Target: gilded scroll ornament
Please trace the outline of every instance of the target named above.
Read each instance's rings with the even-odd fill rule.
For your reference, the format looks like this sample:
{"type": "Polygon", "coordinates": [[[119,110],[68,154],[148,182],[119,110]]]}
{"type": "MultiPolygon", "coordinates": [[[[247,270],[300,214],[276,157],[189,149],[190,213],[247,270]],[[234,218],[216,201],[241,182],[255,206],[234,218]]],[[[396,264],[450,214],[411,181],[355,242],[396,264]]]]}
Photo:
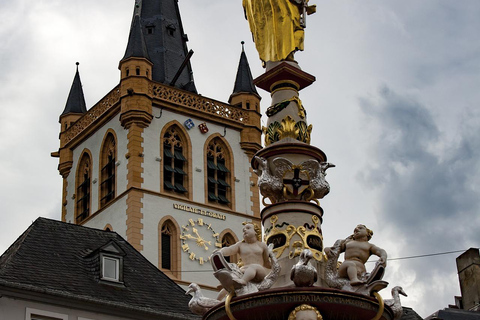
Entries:
{"type": "Polygon", "coordinates": [[[284,251],[289,249],[288,256],[290,260],[300,255],[303,250],[308,249],[311,251],[315,260],[320,261],[324,260],[323,247],[323,237],[319,230],[318,224],[321,222],[317,216],[312,216],[313,225],[296,226],[289,224],[283,229],[280,225],[276,224],[278,220],[278,216],[274,215],[270,219],[272,227],[265,237],[267,244],[273,244],[273,252],[278,259],[284,252],[284,251]],[[302,240],[292,241],[292,239],[295,235],[299,236],[302,240]]]}

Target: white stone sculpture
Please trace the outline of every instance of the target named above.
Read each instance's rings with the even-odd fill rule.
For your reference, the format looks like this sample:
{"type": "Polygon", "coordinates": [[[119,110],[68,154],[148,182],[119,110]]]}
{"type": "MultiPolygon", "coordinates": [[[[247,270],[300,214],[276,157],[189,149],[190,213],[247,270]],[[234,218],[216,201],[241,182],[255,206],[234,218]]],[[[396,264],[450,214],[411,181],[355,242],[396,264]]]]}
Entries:
{"type": "Polygon", "coordinates": [[[384,250],[368,242],[373,232],[363,225],[359,225],[354,229],[354,234],[345,239],[340,239],[335,242],[334,246],[323,249],[327,255],[328,259],[325,270],[325,279],[329,287],[369,295],[373,292],[382,290],[389,284],[382,280],[385,270],[387,255],[384,250]],[[375,267],[371,273],[367,273],[365,267],[365,263],[372,254],[379,256],[380,260],[376,263],[375,267]],[[341,252],[345,252],[345,261],[338,267],[338,258],[341,252]]]}
{"type": "Polygon", "coordinates": [[[268,205],[264,201],[265,198],[269,198],[270,202],[275,203],[283,200],[283,186],[282,177],[277,175],[272,175],[268,165],[268,162],[265,158],[256,156],[258,167],[255,172],[259,177],[258,181],[258,185],[260,192],[263,197],[262,201],[264,205],[268,205]]]}
{"type": "Polygon", "coordinates": [[[395,286],[391,291],[391,292],[393,299],[386,299],[384,300],[384,304],[389,306],[392,310],[394,314],[394,319],[392,320],[397,320],[401,319],[403,313],[403,309],[401,303],[399,295],[400,294],[407,296],[407,295],[401,286],[395,286]]]}
{"type": "Polygon", "coordinates": [[[290,278],[294,283],[296,287],[308,287],[313,286],[317,279],[317,270],[309,262],[313,256],[312,252],[308,249],[304,249],[300,255],[298,263],[293,266],[291,270],[290,278]]]}
{"type": "Polygon", "coordinates": [[[188,288],[185,294],[187,295],[193,292],[193,296],[188,305],[190,310],[195,314],[202,315],[206,313],[210,309],[220,303],[222,302],[215,299],[207,298],[209,297],[204,297],[199,286],[195,283],[191,283],[188,288]]]}
{"type": "Polygon", "coordinates": [[[223,288],[218,297],[219,300],[223,299],[228,292],[234,292],[238,296],[268,289],[274,284],[280,271],[280,266],[275,255],[272,250],[274,245],[268,245],[260,241],[261,231],[257,225],[251,222],[246,222],[243,231],[243,240],[231,246],[220,249],[215,251],[210,260],[214,269],[214,275],[220,282],[223,288]],[[223,256],[229,256],[239,254],[243,265],[240,267],[235,264],[226,262],[223,256]]]}

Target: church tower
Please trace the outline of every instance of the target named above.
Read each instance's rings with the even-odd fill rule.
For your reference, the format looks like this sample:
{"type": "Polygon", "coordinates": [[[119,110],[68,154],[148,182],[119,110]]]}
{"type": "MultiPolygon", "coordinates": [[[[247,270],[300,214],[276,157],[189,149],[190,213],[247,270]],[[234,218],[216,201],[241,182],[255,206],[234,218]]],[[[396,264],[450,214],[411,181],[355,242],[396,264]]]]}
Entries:
{"type": "Polygon", "coordinates": [[[59,158],[59,171],[63,179],[62,221],[117,232],[152,262],[179,284],[185,287],[192,282],[199,282],[207,295],[214,296],[218,282],[211,274],[211,267],[208,259],[214,249],[231,244],[242,238],[242,221],[260,222],[260,205],[257,178],[249,166],[253,156],[261,147],[260,97],[256,91],[246,56],[242,50],[233,92],[227,104],[197,94],[189,59],[193,52],[187,49],[187,37],[183,30],[177,0],[143,0],[136,3],[125,55],[119,63],[120,83],[87,111],[79,75],[77,70],[64,112],[60,116],[60,149],[51,155],[59,158]]]}

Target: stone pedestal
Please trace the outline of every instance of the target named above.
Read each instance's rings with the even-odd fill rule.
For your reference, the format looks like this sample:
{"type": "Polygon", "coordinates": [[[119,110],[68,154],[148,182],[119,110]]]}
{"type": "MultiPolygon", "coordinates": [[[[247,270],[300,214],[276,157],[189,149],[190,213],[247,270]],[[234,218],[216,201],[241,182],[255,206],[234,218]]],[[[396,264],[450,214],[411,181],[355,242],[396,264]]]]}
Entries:
{"type": "MultiPolygon", "coordinates": [[[[375,298],[333,289],[315,288],[278,288],[259,293],[233,298],[230,304],[230,309],[236,320],[287,320],[290,313],[298,306],[303,304],[307,304],[314,307],[318,310],[325,320],[369,320],[374,319],[381,309],[379,302],[375,298]]],[[[203,319],[206,320],[230,320],[226,313],[225,304],[220,304],[207,312],[203,319]]],[[[386,306],[378,320],[393,320],[393,311],[387,306],[386,306]]]]}

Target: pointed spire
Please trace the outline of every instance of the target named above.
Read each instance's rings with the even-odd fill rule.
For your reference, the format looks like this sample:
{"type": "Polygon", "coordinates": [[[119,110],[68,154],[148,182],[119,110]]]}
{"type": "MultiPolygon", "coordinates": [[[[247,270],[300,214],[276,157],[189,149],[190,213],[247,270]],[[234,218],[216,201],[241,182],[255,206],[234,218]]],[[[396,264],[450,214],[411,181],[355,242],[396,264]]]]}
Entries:
{"type": "Polygon", "coordinates": [[[258,95],[255,85],[253,83],[253,79],[247,58],[244,49],[244,41],[242,41],[242,51],[237,72],[236,79],[233,92],[232,94],[241,93],[252,93],[258,95]]]}
{"type": "Polygon", "coordinates": [[[61,115],[64,115],[70,113],[87,113],[86,106],[84,95],[81,82],[78,68],[79,62],[76,62],[76,72],[70,91],[66,104],[65,108],[61,115]]]}
{"type": "Polygon", "coordinates": [[[188,52],[186,42],[189,40],[183,30],[178,4],[178,0],[138,0],[135,6],[134,16],[130,32],[129,42],[123,60],[129,57],[143,57],[148,59],[153,63],[152,74],[152,78],[154,81],[170,85],[177,72],[181,71],[177,81],[175,83],[175,87],[191,91],[197,93],[193,79],[193,74],[190,62],[186,59],[188,52]],[[183,63],[185,67],[181,69],[183,63]],[[144,42],[141,42],[142,37],[144,42]]]}
{"type": "Polygon", "coordinates": [[[140,20],[140,14],[139,16],[140,9],[138,4],[136,4],[135,12],[133,18],[131,27],[127,46],[123,60],[133,57],[140,58],[145,58],[149,60],[148,52],[145,41],[140,20]]]}

